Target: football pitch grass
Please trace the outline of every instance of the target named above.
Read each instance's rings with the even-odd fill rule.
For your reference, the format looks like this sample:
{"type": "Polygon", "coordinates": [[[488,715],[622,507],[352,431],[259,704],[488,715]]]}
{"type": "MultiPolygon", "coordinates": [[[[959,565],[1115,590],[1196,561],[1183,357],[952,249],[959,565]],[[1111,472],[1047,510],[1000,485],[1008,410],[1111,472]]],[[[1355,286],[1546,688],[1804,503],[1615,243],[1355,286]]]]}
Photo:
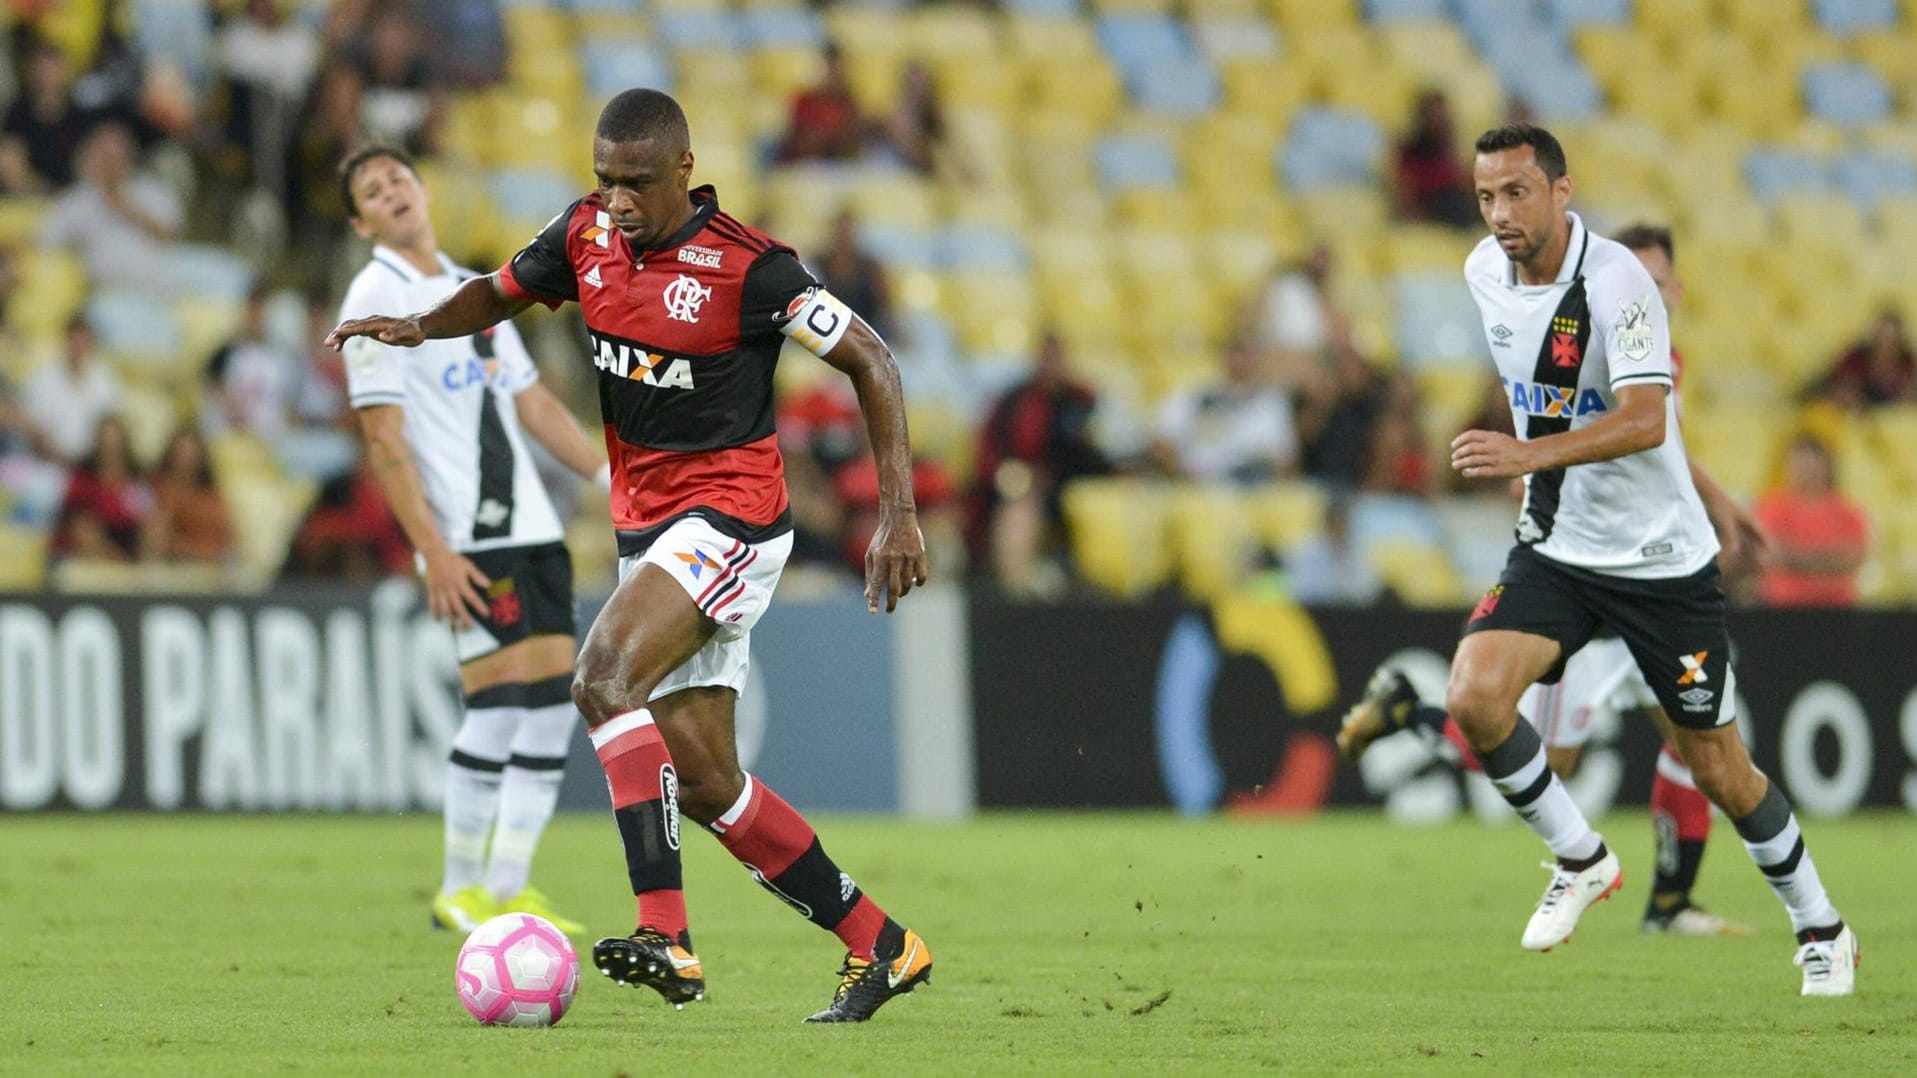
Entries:
{"type": "MultiPolygon", "coordinates": [[[[840,817],[819,821],[828,850],[884,904],[924,935],[937,958],[932,986],[889,1005],[865,1027],[807,1027],[799,1020],[829,1000],[840,948],[762,891],[710,840],[688,842],[687,879],[696,941],[710,980],[709,999],[676,1014],[651,993],[615,987],[588,966],[574,1010],[553,1030],[482,1029],[457,1004],[451,967],[460,939],[426,928],[440,851],[436,817],[0,816],[0,1074],[246,1075],[1235,1074],[1258,1070],[1334,1074],[1917,1074],[1917,821],[1902,813],[1806,823],[1809,841],[1837,901],[1859,930],[1865,958],[1855,999],[1801,1000],[1784,916],[1728,826],[1718,825],[1698,894],[1720,913],[1759,927],[1753,939],[1667,939],[1640,935],[1637,922],[1651,870],[1649,829],[1641,813],[1603,821],[1625,864],[1625,891],[1589,912],[1572,943],[1545,956],[1522,952],[1517,937],[1544,882],[1539,846],[1522,828],[1464,821],[1428,829],[1395,828],[1373,813],[1342,813],[1298,821],[1182,820],[1160,815],[993,814],[959,827],[840,817]]],[[[630,900],[611,820],[570,814],[554,822],[534,872],[557,905],[601,934],[630,930],[630,900]]]]}

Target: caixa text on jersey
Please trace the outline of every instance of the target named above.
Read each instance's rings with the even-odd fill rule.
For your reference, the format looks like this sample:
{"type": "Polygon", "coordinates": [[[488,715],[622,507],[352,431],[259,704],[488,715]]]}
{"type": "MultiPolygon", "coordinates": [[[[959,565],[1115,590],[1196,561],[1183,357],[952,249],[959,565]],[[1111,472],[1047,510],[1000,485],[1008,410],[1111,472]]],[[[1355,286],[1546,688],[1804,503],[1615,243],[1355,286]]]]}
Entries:
{"type": "Polygon", "coordinates": [[[615,377],[629,379],[649,386],[690,390],[695,388],[690,360],[649,352],[640,346],[595,332],[590,332],[596,368],[615,377]]]}

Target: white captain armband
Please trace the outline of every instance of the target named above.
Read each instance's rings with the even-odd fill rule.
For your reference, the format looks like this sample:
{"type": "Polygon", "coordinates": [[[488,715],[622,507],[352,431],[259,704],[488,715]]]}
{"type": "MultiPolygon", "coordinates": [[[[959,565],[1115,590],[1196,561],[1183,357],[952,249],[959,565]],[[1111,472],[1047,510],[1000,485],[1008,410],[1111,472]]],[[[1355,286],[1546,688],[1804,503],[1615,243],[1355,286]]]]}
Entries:
{"type": "Polygon", "coordinates": [[[840,342],[853,321],[853,311],[822,287],[812,287],[796,296],[788,307],[780,328],[782,333],[796,341],[815,355],[823,358],[840,342]]]}

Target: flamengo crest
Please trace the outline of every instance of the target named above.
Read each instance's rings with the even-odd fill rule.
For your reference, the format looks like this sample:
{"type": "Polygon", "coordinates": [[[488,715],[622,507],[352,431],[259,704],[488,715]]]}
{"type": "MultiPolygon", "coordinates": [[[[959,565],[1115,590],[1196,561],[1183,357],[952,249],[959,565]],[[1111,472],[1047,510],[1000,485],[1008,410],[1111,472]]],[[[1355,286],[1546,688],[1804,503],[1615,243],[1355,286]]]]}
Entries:
{"type": "Polygon", "coordinates": [[[670,319],[691,323],[697,323],[700,309],[713,293],[709,286],[701,285],[697,279],[689,275],[681,274],[664,289],[663,298],[670,319]]]}

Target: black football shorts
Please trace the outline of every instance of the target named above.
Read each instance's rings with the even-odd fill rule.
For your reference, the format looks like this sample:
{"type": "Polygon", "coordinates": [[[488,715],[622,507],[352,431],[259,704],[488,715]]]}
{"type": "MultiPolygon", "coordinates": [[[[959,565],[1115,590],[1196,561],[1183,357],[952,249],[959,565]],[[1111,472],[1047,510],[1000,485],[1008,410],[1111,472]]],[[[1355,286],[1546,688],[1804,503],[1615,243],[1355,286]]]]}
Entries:
{"type": "Polygon", "coordinates": [[[489,615],[469,629],[455,634],[459,662],[463,664],[537,635],[575,635],[572,564],[564,543],[555,542],[539,545],[499,548],[465,554],[493,583],[483,591],[489,615]]]}
{"type": "Polygon", "coordinates": [[[1557,562],[1521,545],[1513,548],[1499,580],[1472,612],[1465,633],[1493,630],[1516,631],[1551,638],[1562,647],[1559,664],[1541,680],[1554,684],[1562,674],[1564,662],[1607,625],[1626,643],[1644,677],[1673,722],[1687,728],[1708,729],[1735,721],[1735,680],[1730,664],[1724,599],[1716,560],[1690,576],[1656,579],[1632,579],[1603,574],[1557,562]]]}

